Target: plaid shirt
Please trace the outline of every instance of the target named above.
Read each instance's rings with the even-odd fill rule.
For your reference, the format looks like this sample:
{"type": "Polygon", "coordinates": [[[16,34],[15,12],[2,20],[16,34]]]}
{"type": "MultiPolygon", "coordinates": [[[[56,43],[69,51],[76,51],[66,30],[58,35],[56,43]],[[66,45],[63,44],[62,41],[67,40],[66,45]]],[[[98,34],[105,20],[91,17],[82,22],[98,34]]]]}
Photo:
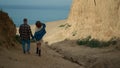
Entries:
{"type": "Polygon", "coordinates": [[[30,26],[27,24],[23,24],[21,25],[20,26],[19,31],[21,39],[28,40],[30,39],[30,36],[33,36],[31,30],[30,26]]]}

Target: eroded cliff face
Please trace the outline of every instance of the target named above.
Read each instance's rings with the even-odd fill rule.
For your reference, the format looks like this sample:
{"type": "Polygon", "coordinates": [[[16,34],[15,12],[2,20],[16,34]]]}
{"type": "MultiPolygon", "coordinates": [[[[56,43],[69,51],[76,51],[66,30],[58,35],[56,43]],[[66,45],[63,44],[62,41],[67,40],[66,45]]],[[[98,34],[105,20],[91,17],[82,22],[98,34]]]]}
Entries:
{"type": "Polygon", "coordinates": [[[69,16],[67,22],[70,26],[66,26],[65,33],[65,37],[68,38],[72,39],[85,38],[88,36],[90,36],[95,39],[104,40],[108,40],[114,37],[120,37],[120,0],[73,0],[73,2],[69,16]]]}
{"type": "Polygon", "coordinates": [[[0,45],[5,45],[9,46],[14,45],[14,41],[16,40],[14,40],[16,33],[16,26],[15,25],[8,15],[8,14],[2,11],[0,11],[0,45]]]}

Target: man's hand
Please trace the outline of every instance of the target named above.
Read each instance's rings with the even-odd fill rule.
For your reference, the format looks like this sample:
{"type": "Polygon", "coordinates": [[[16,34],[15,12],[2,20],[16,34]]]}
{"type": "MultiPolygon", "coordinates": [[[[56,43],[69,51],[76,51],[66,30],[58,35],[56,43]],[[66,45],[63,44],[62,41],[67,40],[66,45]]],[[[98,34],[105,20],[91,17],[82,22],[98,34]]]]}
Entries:
{"type": "Polygon", "coordinates": [[[32,36],[32,40],[34,40],[34,36],[32,36]]]}

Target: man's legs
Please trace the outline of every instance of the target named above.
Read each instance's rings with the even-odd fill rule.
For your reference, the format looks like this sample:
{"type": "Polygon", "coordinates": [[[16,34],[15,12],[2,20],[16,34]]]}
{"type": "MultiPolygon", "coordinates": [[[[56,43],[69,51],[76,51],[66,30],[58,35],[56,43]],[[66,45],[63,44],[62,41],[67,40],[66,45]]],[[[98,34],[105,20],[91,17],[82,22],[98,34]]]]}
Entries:
{"type": "Polygon", "coordinates": [[[30,53],[30,40],[26,40],[27,46],[27,52],[30,53]]]}
{"type": "Polygon", "coordinates": [[[22,40],[22,45],[23,53],[26,53],[25,42],[25,40],[22,40]]]}

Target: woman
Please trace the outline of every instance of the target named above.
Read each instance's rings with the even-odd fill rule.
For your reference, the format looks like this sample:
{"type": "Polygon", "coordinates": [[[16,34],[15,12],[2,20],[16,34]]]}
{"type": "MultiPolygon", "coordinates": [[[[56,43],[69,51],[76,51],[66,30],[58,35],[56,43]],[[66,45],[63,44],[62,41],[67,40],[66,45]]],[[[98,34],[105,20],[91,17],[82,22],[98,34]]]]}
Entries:
{"type": "Polygon", "coordinates": [[[46,25],[45,24],[40,22],[41,21],[37,21],[35,25],[36,25],[36,30],[34,34],[34,37],[36,40],[37,45],[36,50],[36,55],[37,53],[40,57],[41,55],[41,44],[43,36],[46,34],[46,29],[45,31],[46,25]]]}

